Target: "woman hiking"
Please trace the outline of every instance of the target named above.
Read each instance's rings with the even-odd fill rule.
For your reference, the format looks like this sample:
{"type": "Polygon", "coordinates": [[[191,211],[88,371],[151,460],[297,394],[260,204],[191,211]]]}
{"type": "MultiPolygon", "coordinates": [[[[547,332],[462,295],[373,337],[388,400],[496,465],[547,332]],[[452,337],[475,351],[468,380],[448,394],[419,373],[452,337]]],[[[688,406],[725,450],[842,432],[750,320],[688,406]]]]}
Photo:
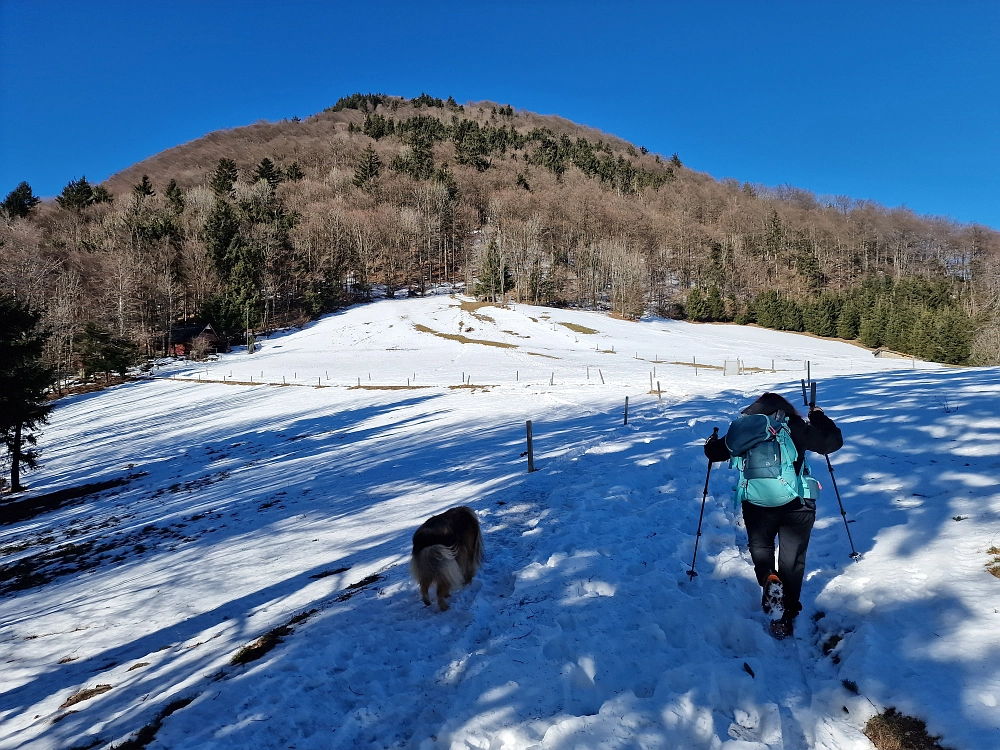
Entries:
{"type": "Polygon", "coordinates": [[[811,407],[807,419],[803,419],[789,402],[777,393],[765,392],[733,421],[725,437],[708,439],[704,447],[705,456],[712,462],[727,461],[741,472],[734,496],[741,505],[757,580],[762,588],[762,608],[772,616],[771,633],[779,639],[793,636],[795,618],[802,609],[799,599],[805,570],[806,551],[814,522],[819,485],[809,472],[805,450],[829,455],[843,446],[841,430],[817,407],[811,407]],[[778,541],[777,567],[775,563],[775,537],[778,541]]]}

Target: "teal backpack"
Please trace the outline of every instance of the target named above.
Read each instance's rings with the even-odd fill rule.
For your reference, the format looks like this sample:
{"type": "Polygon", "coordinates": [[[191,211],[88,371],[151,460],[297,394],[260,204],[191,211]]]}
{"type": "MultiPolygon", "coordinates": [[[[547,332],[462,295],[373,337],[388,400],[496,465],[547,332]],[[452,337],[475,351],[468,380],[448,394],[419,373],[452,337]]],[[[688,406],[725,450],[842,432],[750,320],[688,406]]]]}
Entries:
{"type": "Polygon", "coordinates": [[[794,464],[799,456],[790,434],[787,417],[780,411],[771,416],[760,414],[744,415],[733,421],[724,441],[731,455],[730,467],[740,470],[740,477],[733,496],[735,506],[746,501],[758,506],[773,507],[783,505],[797,498],[811,501],[812,506],[819,497],[820,484],[811,474],[807,461],[803,458],[801,473],[796,473],[794,464]]]}

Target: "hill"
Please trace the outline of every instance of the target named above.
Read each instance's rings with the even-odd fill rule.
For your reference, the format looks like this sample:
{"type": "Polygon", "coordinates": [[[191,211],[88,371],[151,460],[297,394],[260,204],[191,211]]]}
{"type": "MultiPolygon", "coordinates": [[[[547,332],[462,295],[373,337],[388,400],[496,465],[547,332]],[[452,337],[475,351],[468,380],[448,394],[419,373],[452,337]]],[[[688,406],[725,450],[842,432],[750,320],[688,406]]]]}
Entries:
{"type": "Polygon", "coordinates": [[[920,718],[952,748],[991,750],[1000,744],[996,578],[988,573],[996,524],[997,372],[879,359],[850,344],[755,328],[658,320],[624,321],[590,312],[518,305],[512,310],[438,294],[355,306],[265,340],[252,357],[244,349],[205,363],[162,360],[153,378],[59,401],[43,440],[45,466],[32,477],[32,497],[80,485],[126,480],[0,529],[0,748],[112,747],[130,737],[153,748],[308,747],[530,748],[685,747],[701,750],[872,750],[861,729],[887,706],[920,718]],[[700,443],[764,388],[795,396],[809,357],[821,403],[845,431],[846,447],[832,456],[860,562],[855,565],[822,458],[813,463],[824,489],[809,551],[803,613],[793,641],[770,638],[742,527],[730,501],[731,470],[713,467],[694,581],[688,578],[707,468],[700,443]],[[425,517],[459,503],[473,506],[483,523],[488,563],[446,614],[424,607],[406,569],[412,532],[425,517]],[[526,419],[533,420],[536,473],[527,474],[524,456],[526,419]],[[743,375],[723,365],[742,357],[743,375]]]}
{"type": "Polygon", "coordinates": [[[766,327],[835,336],[951,364],[997,360],[996,294],[1000,240],[994,231],[842,197],[823,199],[791,186],[772,188],[710,178],[685,166],[676,154],[668,158],[569,121],[487,102],[463,104],[424,95],[411,100],[378,94],[354,94],[306,120],[259,124],[211,134],[138,163],[95,188],[79,179],[56,201],[0,223],[3,287],[47,311],[54,364],[63,370],[76,366],[81,332],[87,322],[134,345],[147,357],[168,350],[174,325],[208,321],[233,339],[306,320],[358,300],[404,291],[418,295],[432,283],[464,282],[479,298],[607,310],[626,319],[650,313],[699,321],[755,322],[766,327]]]}

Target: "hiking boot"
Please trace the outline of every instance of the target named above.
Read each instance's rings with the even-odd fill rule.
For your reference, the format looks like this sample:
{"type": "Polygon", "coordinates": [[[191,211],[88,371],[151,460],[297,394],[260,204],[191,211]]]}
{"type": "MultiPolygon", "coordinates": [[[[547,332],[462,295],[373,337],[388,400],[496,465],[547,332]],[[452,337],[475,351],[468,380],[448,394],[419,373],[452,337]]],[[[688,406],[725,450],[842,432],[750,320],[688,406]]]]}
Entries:
{"type": "Polygon", "coordinates": [[[776,639],[781,640],[792,637],[794,633],[794,616],[784,615],[780,619],[774,620],[770,624],[770,632],[776,639]]]}
{"type": "Polygon", "coordinates": [[[772,619],[776,620],[782,617],[784,613],[783,594],[783,586],[781,580],[776,574],[772,573],[768,578],[764,585],[761,604],[764,612],[771,615],[772,619]]]}

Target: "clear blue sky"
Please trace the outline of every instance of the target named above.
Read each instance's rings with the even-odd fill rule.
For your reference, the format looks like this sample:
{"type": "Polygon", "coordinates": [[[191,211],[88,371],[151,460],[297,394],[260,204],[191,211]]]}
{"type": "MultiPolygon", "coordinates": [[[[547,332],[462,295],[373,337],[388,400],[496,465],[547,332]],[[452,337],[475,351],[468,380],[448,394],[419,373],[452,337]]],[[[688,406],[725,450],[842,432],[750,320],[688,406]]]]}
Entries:
{"type": "Polygon", "coordinates": [[[0,0],[0,197],[26,179],[40,196],[55,196],[69,180],[84,174],[95,183],[143,158],[216,129],[315,113],[347,93],[377,91],[411,97],[423,92],[460,101],[489,99],[591,125],[663,154],[678,153],[686,165],[713,175],[772,185],[787,183],[825,195],[844,194],[1000,228],[1000,2],[650,2],[646,3],[250,2],[0,0]]]}

